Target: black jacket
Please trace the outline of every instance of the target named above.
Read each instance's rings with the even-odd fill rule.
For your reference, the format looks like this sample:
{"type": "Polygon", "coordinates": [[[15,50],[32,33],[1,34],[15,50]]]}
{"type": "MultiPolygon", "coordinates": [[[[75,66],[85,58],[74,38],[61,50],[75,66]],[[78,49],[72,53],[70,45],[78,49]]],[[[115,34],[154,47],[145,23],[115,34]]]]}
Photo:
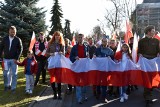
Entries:
{"type": "Polygon", "coordinates": [[[2,52],[4,52],[4,58],[7,59],[14,59],[18,60],[22,52],[23,48],[22,44],[21,39],[15,36],[13,40],[12,39],[12,44],[10,50],[9,49],[10,44],[9,37],[10,36],[5,36],[7,37],[4,37],[0,45],[0,57],[2,57],[2,52]]]}
{"type": "Polygon", "coordinates": [[[159,43],[158,39],[154,38],[150,38],[147,37],[143,38],[139,41],[138,46],[138,53],[144,55],[142,56],[148,59],[151,59],[157,57],[157,54],[160,53],[160,46],[159,48],[160,41],[159,43]]]}
{"type": "MultiPolygon", "coordinates": [[[[45,56],[41,56],[43,55],[37,56],[35,53],[35,44],[33,48],[34,49],[32,49],[35,57],[37,61],[46,61],[47,57],[45,56]]],[[[41,44],[41,41],[39,45],[39,49],[42,53],[45,48],[45,45],[43,41],[41,44]]]]}
{"type": "MultiPolygon", "coordinates": [[[[75,57],[78,56],[78,45],[80,44],[76,44],[76,46],[75,44],[71,50],[70,57],[71,62],[74,63],[76,61],[75,57]]],[[[84,43],[83,46],[84,44],[84,54],[86,58],[87,56],[88,48],[87,47],[84,43]]]]}

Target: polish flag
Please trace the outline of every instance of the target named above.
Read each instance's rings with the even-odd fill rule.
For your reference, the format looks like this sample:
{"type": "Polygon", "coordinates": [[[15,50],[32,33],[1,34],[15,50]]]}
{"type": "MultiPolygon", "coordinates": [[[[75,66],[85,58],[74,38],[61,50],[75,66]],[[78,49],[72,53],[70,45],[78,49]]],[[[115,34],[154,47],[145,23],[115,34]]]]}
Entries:
{"type": "Polygon", "coordinates": [[[129,39],[132,37],[133,37],[132,29],[130,25],[128,18],[126,21],[126,32],[124,37],[125,43],[129,44],[128,43],[129,39]]]}
{"type": "Polygon", "coordinates": [[[122,42],[120,37],[120,40],[118,44],[116,52],[114,56],[115,60],[119,61],[117,60],[121,59],[122,56],[121,53],[122,42]]]}
{"type": "Polygon", "coordinates": [[[126,86],[130,84],[131,85],[138,85],[143,86],[147,88],[158,87],[160,87],[160,75],[159,77],[160,71],[160,57],[155,58],[149,60],[143,57],[140,57],[140,58],[137,64],[136,64],[132,61],[129,59],[127,59],[121,62],[116,63],[110,58],[93,58],[95,59],[82,58],[74,63],[72,63],[69,59],[62,55],[58,54],[54,55],[56,56],[51,56],[48,60],[48,70],[51,77],[51,82],[65,83],[77,86],[99,85],[106,86],[110,85],[117,86],[126,86]]]}
{"type": "Polygon", "coordinates": [[[120,40],[117,47],[116,53],[121,51],[122,42],[120,37],[120,40]]]}
{"type": "Polygon", "coordinates": [[[112,37],[113,40],[116,40],[116,32],[113,32],[112,37]]]}
{"type": "Polygon", "coordinates": [[[133,45],[132,52],[132,58],[134,63],[138,62],[137,61],[137,57],[138,43],[138,38],[136,32],[134,35],[133,45]]]}
{"type": "Polygon", "coordinates": [[[29,51],[33,49],[33,47],[36,41],[35,32],[33,30],[31,41],[30,42],[29,51]]]}
{"type": "Polygon", "coordinates": [[[76,45],[75,36],[73,36],[71,43],[72,46],[76,45]]]}
{"type": "Polygon", "coordinates": [[[160,33],[156,35],[153,37],[159,40],[160,40],[160,33]]]}

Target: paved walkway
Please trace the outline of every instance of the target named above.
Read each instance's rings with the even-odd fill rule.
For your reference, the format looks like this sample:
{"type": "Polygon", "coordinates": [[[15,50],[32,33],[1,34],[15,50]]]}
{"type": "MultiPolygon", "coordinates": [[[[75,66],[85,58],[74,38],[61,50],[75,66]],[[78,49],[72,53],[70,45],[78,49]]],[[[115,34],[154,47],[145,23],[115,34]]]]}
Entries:
{"type": "MultiPolygon", "coordinates": [[[[83,102],[83,104],[78,104],[76,100],[75,93],[74,93],[71,95],[66,95],[63,103],[62,107],[145,107],[145,103],[143,97],[143,88],[141,87],[137,90],[133,91],[129,96],[129,98],[126,102],[122,103],[119,102],[119,98],[115,98],[107,96],[108,103],[103,103],[99,100],[98,100],[93,96],[91,87],[89,87],[88,90],[88,100],[87,102],[83,102]]],[[[159,99],[158,101],[153,104],[153,107],[160,107],[160,95],[160,91],[155,90],[153,91],[154,95],[153,97],[157,99],[159,99]]]]}
{"type": "MultiPolygon", "coordinates": [[[[52,90],[50,86],[48,86],[40,96],[40,97],[37,98],[35,102],[30,105],[30,107],[107,107],[105,106],[110,107],[145,107],[145,103],[143,97],[143,88],[141,87],[139,87],[139,89],[134,91],[130,94],[129,98],[126,102],[122,103],[119,102],[119,98],[115,98],[107,96],[108,103],[103,103],[99,100],[98,100],[93,96],[92,92],[92,88],[90,87],[88,87],[88,101],[84,102],[82,103],[84,104],[78,104],[75,97],[75,92],[72,93],[74,94],[68,95],[65,94],[66,90],[66,86],[63,86],[62,91],[62,100],[55,100],[51,99],[53,98],[52,90]]],[[[154,89],[153,94],[154,96],[152,97],[159,100],[153,104],[153,107],[160,107],[160,90],[154,89]]]]}
{"type": "Polygon", "coordinates": [[[66,91],[65,93],[66,89],[66,85],[62,85],[62,100],[53,100],[53,92],[51,87],[49,86],[46,87],[37,98],[36,97],[34,101],[32,101],[32,103],[28,106],[31,107],[62,107],[63,102],[65,95],[66,91]]]}

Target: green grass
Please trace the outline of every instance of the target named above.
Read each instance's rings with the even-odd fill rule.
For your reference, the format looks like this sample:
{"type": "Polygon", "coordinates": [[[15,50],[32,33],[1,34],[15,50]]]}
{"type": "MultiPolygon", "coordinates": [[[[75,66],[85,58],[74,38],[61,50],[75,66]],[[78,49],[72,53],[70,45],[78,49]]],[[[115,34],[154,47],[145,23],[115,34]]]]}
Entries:
{"type": "MultiPolygon", "coordinates": [[[[32,101],[35,97],[39,95],[41,91],[45,88],[46,85],[44,85],[40,84],[35,87],[33,91],[33,94],[31,95],[26,95],[25,92],[25,82],[26,82],[24,73],[22,72],[24,71],[23,67],[17,67],[19,68],[18,71],[18,78],[16,92],[15,94],[12,94],[11,91],[4,92],[3,74],[1,67],[0,70],[0,107],[27,107],[32,101]]],[[[49,78],[47,74],[47,79],[49,78]]]]}

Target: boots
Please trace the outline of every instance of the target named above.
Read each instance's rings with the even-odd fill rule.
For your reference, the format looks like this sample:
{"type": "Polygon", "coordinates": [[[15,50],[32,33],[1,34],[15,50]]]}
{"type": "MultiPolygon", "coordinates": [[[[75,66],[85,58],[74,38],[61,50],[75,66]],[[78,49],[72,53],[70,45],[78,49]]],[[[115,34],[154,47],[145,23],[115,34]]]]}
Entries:
{"type": "Polygon", "coordinates": [[[50,84],[52,85],[51,86],[53,90],[54,95],[53,99],[58,99],[56,98],[61,99],[62,99],[61,94],[61,85],[62,84],[58,83],[58,88],[55,87],[55,82],[54,82],[50,84]],[[58,93],[58,98],[57,95],[57,91],[58,93]]]}
{"type": "Polygon", "coordinates": [[[57,99],[57,92],[55,90],[53,99],[57,99]]]}
{"type": "Polygon", "coordinates": [[[62,99],[61,94],[62,93],[58,93],[58,99],[61,100],[62,99]]]}

